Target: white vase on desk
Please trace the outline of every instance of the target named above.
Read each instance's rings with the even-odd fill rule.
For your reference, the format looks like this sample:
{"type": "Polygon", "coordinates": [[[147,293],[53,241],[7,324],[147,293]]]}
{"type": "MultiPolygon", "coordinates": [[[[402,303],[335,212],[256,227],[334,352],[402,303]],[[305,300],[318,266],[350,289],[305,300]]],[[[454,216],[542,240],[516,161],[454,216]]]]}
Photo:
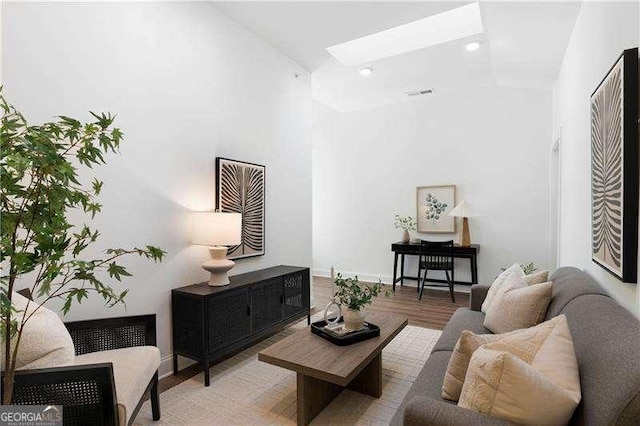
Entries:
{"type": "Polygon", "coordinates": [[[402,238],[402,242],[405,243],[409,243],[410,239],[410,235],[408,231],[409,230],[404,230],[402,238]]]}

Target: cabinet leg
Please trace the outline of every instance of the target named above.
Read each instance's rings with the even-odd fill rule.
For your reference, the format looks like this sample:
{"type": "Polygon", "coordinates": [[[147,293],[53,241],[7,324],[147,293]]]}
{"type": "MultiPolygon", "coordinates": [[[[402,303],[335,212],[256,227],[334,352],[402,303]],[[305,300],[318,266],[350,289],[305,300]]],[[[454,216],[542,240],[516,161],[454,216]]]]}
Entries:
{"type": "Polygon", "coordinates": [[[204,383],[206,387],[210,386],[210,375],[209,371],[210,369],[210,365],[208,360],[207,360],[203,362],[204,374],[204,383]]]}
{"type": "Polygon", "coordinates": [[[309,326],[311,323],[311,317],[310,312],[307,316],[307,322],[309,326]]]}
{"type": "Polygon", "coordinates": [[[174,351],[173,354],[173,360],[172,358],[173,364],[173,375],[178,375],[178,356],[177,352],[174,351]]]}

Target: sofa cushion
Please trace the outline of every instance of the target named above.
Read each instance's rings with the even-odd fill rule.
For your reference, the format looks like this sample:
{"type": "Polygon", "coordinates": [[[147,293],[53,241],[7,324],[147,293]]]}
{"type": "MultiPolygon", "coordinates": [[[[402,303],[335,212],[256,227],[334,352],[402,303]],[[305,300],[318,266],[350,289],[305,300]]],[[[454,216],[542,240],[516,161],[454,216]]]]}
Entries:
{"type": "MultiPolygon", "coordinates": [[[[18,370],[58,367],[74,364],[75,351],[72,339],[67,329],[57,314],[49,309],[14,292],[12,296],[12,304],[17,311],[16,318],[20,323],[24,310],[29,314],[33,314],[25,323],[16,360],[16,367],[18,370]]],[[[0,356],[0,369],[4,369],[4,349],[0,356]]],[[[15,337],[11,340],[12,350],[15,346],[15,337]]]]}
{"type": "Polygon", "coordinates": [[[523,276],[523,281],[527,283],[528,285],[539,284],[547,282],[548,280],[549,271],[547,270],[541,270],[543,271],[538,271],[528,275],[523,276]]]}
{"type": "Polygon", "coordinates": [[[432,352],[445,351],[449,352],[453,351],[460,335],[463,330],[468,330],[476,334],[486,334],[491,332],[483,326],[485,315],[478,311],[473,311],[467,308],[460,308],[456,310],[444,329],[440,338],[434,346],[432,352]]]}
{"type": "Polygon", "coordinates": [[[582,394],[582,401],[574,415],[571,423],[585,425],[618,424],[636,424],[640,416],[640,321],[609,297],[595,294],[579,296],[564,307],[563,312],[566,316],[573,339],[575,350],[579,365],[582,394]]]}
{"type": "Polygon", "coordinates": [[[521,359],[530,363],[552,331],[562,321],[567,334],[569,333],[565,316],[560,316],[531,328],[500,334],[493,334],[477,335],[466,330],[462,332],[452,354],[443,380],[442,397],[453,401],[458,401],[464,383],[470,360],[475,350],[482,346],[488,349],[501,351],[505,350],[516,355],[521,359]]]}
{"type": "Polygon", "coordinates": [[[506,333],[514,330],[528,328],[536,325],[543,321],[552,295],[552,282],[532,285],[528,285],[521,277],[511,275],[505,282],[486,313],[484,323],[485,327],[495,333],[506,333]]]}
{"type": "Polygon", "coordinates": [[[455,404],[450,401],[446,401],[440,398],[441,390],[443,379],[451,354],[449,351],[439,351],[430,355],[424,366],[412,386],[409,390],[391,422],[392,425],[402,425],[403,421],[403,415],[405,407],[411,399],[417,396],[421,396],[451,404],[455,404]]]}
{"type": "Polygon", "coordinates": [[[522,269],[518,263],[516,263],[511,266],[498,275],[494,281],[491,285],[483,303],[481,309],[482,313],[486,313],[493,302],[496,296],[500,290],[507,278],[513,275],[520,277],[524,277],[525,275],[522,269]]]}
{"type": "MultiPolygon", "coordinates": [[[[510,352],[491,350],[483,346],[476,350],[472,356],[458,406],[494,416],[519,424],[535,426],[539,425],[562,426],[568,423],[580,399],[579,392],[576,394],[564,388],[530,364],[510,352]]],[[[574,355],[572,363],[576,363],[574,355]]],[[[577,366],[575,366],[576,374],[577,381],[577,366]]]]}
{"type": "Polygon", "coordinates": [[[80,365],[112,362],[116,389],[119,421],[120,425],[126,425],[147,387],[160,365],[160,352],[157,347],[147,346],[139,346],[127,348],[95,352],[76,356],[75,365],[80,365]]]}
{"type": "Polygon", "coordinates": [[[567,304],[577,297],[588,294],[593,294],[606,295],[606,292],[595,283],[589,276],[579,269],[572,267],[562,267],[555,271],[552,275],[550,279],[553,283],[552,299],[546,314],[545,319],[549,319],[559,315],[567,304]]]}

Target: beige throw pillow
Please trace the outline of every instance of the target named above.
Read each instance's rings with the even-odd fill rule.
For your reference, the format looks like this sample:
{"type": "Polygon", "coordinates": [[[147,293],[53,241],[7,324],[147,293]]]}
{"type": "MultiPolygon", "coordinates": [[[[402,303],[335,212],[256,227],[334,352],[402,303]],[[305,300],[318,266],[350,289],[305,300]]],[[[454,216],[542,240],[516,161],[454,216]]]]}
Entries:
{"type": "Polygon", "coordinates": [[[481,307],[481,312],[486,313],[489,307],[492,303],[496,295],[508,277],[513,274],[520,277],[525,276],[519,264],[515,263],[500,274],[498,276],[491,285],[488,291],[484,301],[481,307]]]}
{"type": "Polygon", "coordinates": [[[510,338],[481,346],[472,355],[458,405],[462,407],[524,425],[566,425],[581,400],[580,383],[578,365],[571,336],[565,316],[561,315],[545,323],[548,324],[555,320],[552,327],[541,333],[540,329],[528,339],[521,335],[519,344],[513,334],[510,338]],[[539,347],[532,340],[537,340],[547,332],[547,336],[539,347]]]}
{"type": "Polygon", "coordinates": [[[496,296],[500,293],[501,289],[507,278],[513,275],[520,277],[529,285],[544,283],[548,281],[548,277],[549,271],[547,270],[540,271],[529,275],[525,275],[519,264],[516,263],[501,273],[494,281],[489,290],[481,307],[481,312],[486,313],[496,296]]]}
{"type": "Polygon", "coordinates": [[[512,274],[505,281],[485,315],[484,326],[494,333],[504,333],[519,329],[528,328],[538,324],[544,319],[552,294],[552,282],[548,282],[529,286],[522,278],[512,274]]]}
{"type": "MultiPolygon", "coordinates": [[[[29,300],[17,293],[12,293],[12,304],[18,312],[16,319],[20,320],[26,308],[28,315],[35,312],[25,324],[16,359],[16,369],[33,369],[73,365],[75,358],[75,351],[71,337],[65,326],[57,314],[33,301],[29,300]]],[[[0,356],[1,369],[4,370],[4,349],[0,356]]],[[[12,351],[15,346],[15,336],[11,342],[12,351]]]]}
{"type": "Polygon", "coordinates": [[[477,348],[482,346],[497,350],[508,350],[517,354],[522,359],[531,360],[554,328],[563,316],[558,316],[548,321],[531,328],[503,334],[491,334],[479,335],[467,330],[462,331],[449,362],[443,381],[442,392],[442,398],[458,402],[471,357],[477,348]]]}
{"type": "Polygon", "coordinates": [[[547,282],[548,280],[549,271],[547,270],[543,270],[522,277],[524,282],[525,282],[529,285],[539,284],[547,282]]]}

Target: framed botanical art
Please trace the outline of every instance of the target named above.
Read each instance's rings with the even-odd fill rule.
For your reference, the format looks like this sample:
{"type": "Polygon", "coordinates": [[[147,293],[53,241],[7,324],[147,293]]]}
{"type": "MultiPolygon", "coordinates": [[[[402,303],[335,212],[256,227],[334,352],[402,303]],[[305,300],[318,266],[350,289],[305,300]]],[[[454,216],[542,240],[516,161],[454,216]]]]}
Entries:
{"type": "Polygon", "coordinates": [[[456,185],[440,185],[438,186],[423,186],[417,187],[416,197],[417,201],[417,231],[420,233],[456,233],[455,218],[447,214],[455,207],[456,201],[456,185]]]}
{"type": "Polygon", "coordinates": [[[242,213],[242,222],[241,243],[237,246],[233,246],[228,249],[228,259],[235,259],[265,255],[265,206],[266,170],[265,166],[218,157],[216,157],[216,209],[222,212],[242,213]]]}
{"type": "Polygon", "coordinates": [[[592,94],[590,99],[591,137],[591,180],[592,260],[623,281],[636,283],[637,277],[638,212],[639,167],[638,162],[638,50],[637,48],[624,51],[592,94]]]}

